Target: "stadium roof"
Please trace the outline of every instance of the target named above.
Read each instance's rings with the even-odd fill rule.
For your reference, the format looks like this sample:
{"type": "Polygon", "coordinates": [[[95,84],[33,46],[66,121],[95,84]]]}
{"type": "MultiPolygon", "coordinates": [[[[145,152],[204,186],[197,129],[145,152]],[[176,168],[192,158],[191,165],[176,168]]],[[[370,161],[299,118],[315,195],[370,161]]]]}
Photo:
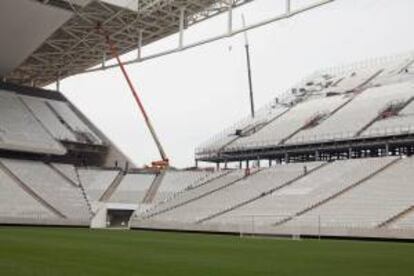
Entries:
{"type": "Polygon", "coordinates": [[[234,8],[253,0],[18,0],[1,0],[0,35],[4,38],[11,38],[6,41],[2,40],[0,55],[0,74],[9,81],[22,84],[34,84],[38,86],[43,86],[72,75],[83,72],[87,69],[97,65],[110,58],[103,36],[97,33],[96,28],[98,21],[116,44],[120,53],[125,53],[138,48],[138,44],[144,46],[170,35],[176,33],[180,30],[181,14],[184,14],[183,23],[185,28],[228,10],[230,6],[234,8]]]}

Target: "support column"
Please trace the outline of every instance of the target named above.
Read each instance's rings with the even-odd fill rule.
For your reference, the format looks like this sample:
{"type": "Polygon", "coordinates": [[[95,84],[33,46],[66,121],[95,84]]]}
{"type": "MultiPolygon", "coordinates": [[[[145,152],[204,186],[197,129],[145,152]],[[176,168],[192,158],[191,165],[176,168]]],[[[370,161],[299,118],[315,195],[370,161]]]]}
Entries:
{"type": "MultiPolygon", "coordinates": [[[[250,48],[248,38],[247,31],[244,32],[245,44],[246,57],[247,69],[248,77],[249,91],[250,105],[251,115],[253,119],[255,116],[255,109],[254,100],[253,89],[252,76],[251,65],[250,52],[250,48]]],[[[243,28],[246,28],[245,18],[243,14],[242,16],[242,20],[243,28]]]]}
{"type": "Polygon", "coordinates": [[[228,26],[227,32],[230,37],[233,31],[233,6],[232,1],[229,1],[228,12],[228,24],[227,28],[228,26]]]}
{"type": "MultiPolygon", "coordinates": [[[[140,61],[142,57],[142,53],[143,37],[143,32],[140,28],[138,31],[138,36],[137,53],[137,60],[140,61]]],[[[137,0],[137,19],[136,17],[137,22],[139,22],[141,3],[140,4],[140,0],[137,0]]],[[[139,23],[138,24],[137,27],[139,27],[139,23]]]]}
{"type": "Polygon", "coordinates": [[[106,59],[107,59],[106,55],[106,51],[104,49],[102,56],[102,61],[101,68],[104,69],[106,68],[106,59]]]}
{"type": "Polygon", "coordinates": [[[286,14],[289,15],[291,14],[291,0],[286,0],[286,14]]]}
{"type": "Polygon", "coordinates": [[[56,91],[60,92],[60,78],[58,77],[56,81],[56,91]]]}
{"type": "Polygon", "coordinates": [[[179,49],[183,49],[184,43],[184,37],[185,19],[185,7],[181,7],[180,10],[180,17],[179,34],[179,43],[178,47],[179,49]]]}
{"type": "Polygon", "coordinates": [[[137,53],[137,59],[140,61],[142,58],[142,53],[143,37],[143,30],[139,30],[138,34],[138,38],[137,53]]]}

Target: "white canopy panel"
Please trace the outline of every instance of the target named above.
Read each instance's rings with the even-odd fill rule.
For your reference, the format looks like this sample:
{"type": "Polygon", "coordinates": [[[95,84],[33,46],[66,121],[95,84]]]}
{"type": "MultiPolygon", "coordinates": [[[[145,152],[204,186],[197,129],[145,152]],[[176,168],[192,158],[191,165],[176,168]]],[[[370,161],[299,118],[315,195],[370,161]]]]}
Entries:
{"type": "Polygon", "coordinates": [[[11,72],[22,63],[49,37],[74,14],[72,12],[49,5],[43,5],[37,2],[28,0],[1,0],[0,5],[0,35],[1,39],[0,48],[0,75],[5,75],[11,72]]]}

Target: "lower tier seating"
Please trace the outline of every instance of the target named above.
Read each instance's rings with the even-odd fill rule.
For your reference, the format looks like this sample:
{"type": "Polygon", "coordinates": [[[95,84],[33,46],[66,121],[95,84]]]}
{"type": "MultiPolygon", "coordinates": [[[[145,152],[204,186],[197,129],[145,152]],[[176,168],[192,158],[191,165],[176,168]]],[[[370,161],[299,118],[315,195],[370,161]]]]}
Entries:
{"type": "Polygon", "coordinates": [[[0,169],[0,223],[5,219],[11,218],[16,219],[40,219],[54,219],[58,217],[55,214],[49,210],[38,201],[34,198],[15,182],[4,170],[0,169]]]}
{"type": "Polygon", "coordinates": [[[123,179],[115,191],[112,195],[109,201],[112,202],[122,203],[135,204],[141,203],[145,196],[155,177],[155,174],[127,174],[123,179]]]}
{"type": "Polygon", "coordinates": [[[10,171],[14,174],[14,176],[30,188],[45,201],[56,209],[67,218],[74,219],[88,220],[90,216],[89,208],[80,188],[74,185],[60,175],[49,166],[41,162],[1,159],[0,162],[10,171]]]}
{"type": "Polygon", "coordinates": [[[290,222],[291,225],[299,226],[310,225],[316,226],[319,220],[322,227],[341,227],[374,228],[378,226],[403,210],[411,206],[414,201],[414,186],[412,180],[414,162],[414,158],[404,158],[387,169],[346,193],[297,218],[290,222]]]}

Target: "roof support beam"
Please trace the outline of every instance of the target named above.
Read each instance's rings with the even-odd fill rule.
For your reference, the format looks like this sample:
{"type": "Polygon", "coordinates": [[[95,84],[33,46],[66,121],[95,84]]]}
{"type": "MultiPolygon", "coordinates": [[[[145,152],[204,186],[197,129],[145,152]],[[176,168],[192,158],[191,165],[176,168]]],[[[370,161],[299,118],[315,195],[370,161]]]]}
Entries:
{"type": "MultiPolygon", "coordinates": [[[[278,15],[272,18],[264,20],[260,22],[253,24],[247,26],[236,30],[232,30],[231,33],[227,33],[223,35],[214,36],[210,38],[186,45],[184,45],[175,49],[165,51],[143,57],[140,59],[135,59],[124,62],[124,65],[128,65],[153,59],[183,51],[197,47],[240,34],[245,32],[251,30],[282,20],[286,20],[309,11],[320,7],[335,1],[336,0],[323,0],[316,3],[291,11],[287,14],[278,15]]],[[[87,73],[102,70],[98,68],[92,68],[81,73],[87,73]]],[[[105,69],[113,68],[119,66],[115,64],[106,67],[105,69]]]]}

